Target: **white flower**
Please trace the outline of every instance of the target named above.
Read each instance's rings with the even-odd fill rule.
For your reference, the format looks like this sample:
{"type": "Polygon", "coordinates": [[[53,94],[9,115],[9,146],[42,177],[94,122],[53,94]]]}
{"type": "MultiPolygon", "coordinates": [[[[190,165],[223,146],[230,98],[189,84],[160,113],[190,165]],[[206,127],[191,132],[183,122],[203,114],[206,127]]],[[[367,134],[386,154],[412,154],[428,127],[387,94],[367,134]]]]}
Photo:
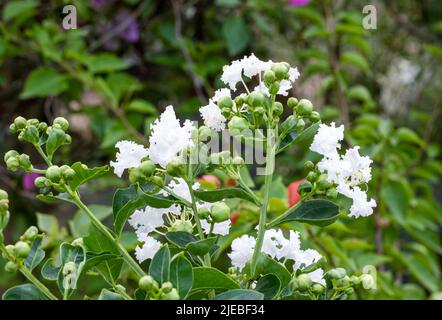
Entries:
{"type": "Polygon", "coordinates": [[[294,68],[290,67],[289,72],[289,80],[292,82],[294,82],[299,78],[300,74],[297,68],[296,67],[294,68]]]}
{"type": "Polygon", "coordinates": [[[180,121],[176,117],[174,110],[172,106],[168,106],[165,111],[161,114],[159,119],[156,120],[152,126],[152,132],[149,139],[150,145],[148,152],[150,159],[154,162],[165,168],[170,161],[175,157],[186,147],[193,146],[193,142],[191,138],[192,132],[196,129],[190,121],[186,120],[183,126],[180,125],[180,121]]]}
{"type": "Polygon", "coordinates": [[[221,80],[230,87],[231,90],[236,91],[236,84],[241,81],[242,77],[242,72],[243,68],[242,64],[240,60],[235,60],[229,65],[227,65],[223,67],[223,73],[221,77],[221,80]]]}
{"type": "Polygon", "coordinates": [[[317,269],[312,272],[308,273],[308,274],[313,282],[315,282],[325,286],[326,284],[325,279],[323,279],[324,272],[323,269],[319,268],[320,269],[317,269]]]}
{"type": "Polygon", "coordinates": [[[148,150],[143,146],[135,143],[135,142],[123,140],[116,143],[115,147],[119,149],[116,155],[116,162],[111,161],[110,164],[114,169],[115,174],[120,177],[121,177],[125,169],[137,167],[141,164],[143,158],[148,157],[148,150]]]}
{"type": "Polygon", "coordinates": [[[210,101],[209,100],[209,104],[200,108],[199,110],[202,118],[204,120],[204,124],[215,131],[221,131],[225,129],[225,125],[226,119],[222,114],[220,109],[214,102],[210,101]]]}
{"type": "Polygon", "coordinates": [[[310,151],[311,150],[331,159],[336,155],[337,151],[340,147],[340,142],[344,137],[344,126],[335,127],[335,123],[333,121],[330,126],[324,124],[320,124],[317,132],[310,147],[310,151]]]}
{"type": "Polygon", "coordinates": [[[248,261],[252,259],[254,247],[255,247],[256,241],[252,236],[244,235],[232,241],[231,248],[232,246],[232,252],[228,254],[228,255],[232,262],[232,265],[242,270],[248,261]]]}
{"type": "Polygon", "coordinates": [[[132,214],[128,220],[129,224],[136,230],[137,237],[140,239],[151,232],[155,230],[155,229],[164,225],[163,215],[167,212],[167,209],[161,208],[153,208],[148,206],[141,210],[137,210],[132,214]]]}
{"type": "Polygon", "coordinates": [[[153,238],[148,236],[145,236],[141,239],[144,243],[142,247],[138,246],[135,249],[135,255],[140,264],[141,263],[148,259],[152,259],[153,257],[160,248],[161,247],[161,243],[153,238]]]}
{"type": "MultiPolygon", "coordinates": [[[[226,220],[226,221],[218,223],[215,223],[214,226],[212,233],[224,236],[229,234],[229,231],[231,223],[230,220],[226,220]]],[[[205,220],[201,220],[201,225],[204,231],[204,233],[209,234],[211,226],[212,225],[205,220]]]]}
{"type": "Polygon", "coordinates": [[[360,276],[360,277],[363,288],[367,290],[376,289],[376,282],[373,276],[369,274],[364,274],[360,276]]]}
{"type": "Polygon", "coordinates": [[[262,252],[267,254],[273,258],[280,259],[286,255],[287,248],[289,244],[289,240],[285,238],[281,230],[270,229],[265,232],[263,241],[262,252]]]}
{"type": "Polygon", "coordinates": [[[271,61],[267,62],[265,62],[259,59],[252,53],[249,57],[244,57],[241,61],[244,73],[244,75],[250,78],[261,73],[270,68],[272,63],[271,61]]]}
{"type": "Polygon", "coordinates": [[[231,97],[231,91],[227,88],[223,88],[215,91],[214,95],[211,100],[215,103],[219,102],[222,98],[227,97],[231,97]]]}
{"type": "Polygon", "coordinates": [[[362,183],[368,183],[371,179],[371,170],[370,166],[373,161],[367,156],[362,157],[359,153],[359,148],[358,146],[347,150],[345,154],[342,158],[342,161],[347,164],[344,165],[349,170],[343,174],[343,178],[346,180],[349,185],[354,186],[359,185],[362,183]]]}
{"type": "Polygon", "coordinates": [[[312,249],[309,249],[305,250],[300,250],[297,252],[295,252],[294,258],[295,262],[293,266],[294,270],[301,268],[301,269],[319,261],[322,257],[316,250],[312,249]]]}
{"type": "Polygon", "coordinates": [[[351,192],[349,197],[352,198],[353,202],[348,216],[357,218],[360,217],[365,217],[370,215],[373,213],[373,209],[376,205],[376,201],[373,199],[367,200],[367,194],[358,187],[354,187],[351,192]]]}
{"type": "MultiPolygon", "coordinates": [[[[187,184],[184,179],[180,178],[174,178],[169,182],[168,187],[174,194],[188,201],[189,202],[191,202],[191,195],[187,184]]],[[[192,186],[192,190],[196,190],[200,188],[200,184],[196,182],[192,186]]],[[[161,189],[160,194],[161,194],[165,196],[169,195],[167,191],[161,189]]]]}

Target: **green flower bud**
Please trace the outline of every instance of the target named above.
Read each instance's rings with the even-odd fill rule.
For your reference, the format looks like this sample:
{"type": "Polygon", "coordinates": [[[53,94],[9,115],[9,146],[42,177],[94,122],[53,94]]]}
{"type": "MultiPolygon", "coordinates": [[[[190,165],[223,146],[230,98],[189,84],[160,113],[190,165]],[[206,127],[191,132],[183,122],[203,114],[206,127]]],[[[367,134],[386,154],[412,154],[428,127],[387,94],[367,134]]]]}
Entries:
{"type": "Polygon", "coordinates": [[[161,287],[161,289],[163,293],[167,293],[171,292],[173,288],[173,284],[170,282],[164,282],[161,287]]]}
{"type": "Polygon", "coordinates": [[[68,167],[67,169],[63,170],[62,169],[62,174],[63,178],[67,181],[71,180],[75,177],[76,173],[72,168],[68,167]]]}
{"type": "Polygon", "coordinates": [[[146,178],[143,174],[139,168],[133,168],[129,170],[129,180],[132,184],[141,183],[145,182],[146,178]]]}
{"type": "Polygon", "coordinates": [[[10,257],[15,257],[16,255],[15,250],[15,246],[11,244],[7,245],[6,244],[6,248],[5,246],[7,252],[10,257]]]}
{"type": "Polygon", "coordinates": [[[348,287],[350,284],[350,279],[346,274],[344,277],[337,280],[336,285],[341,288],[348,287]]]}
{"type": "Polygon", "coordinates": [[[6,161],[6,165],[8,169],[8,170],[16,172],[20,167],[19,161],[18,157],[11,157],[6,161]]]}
{"type": "Polygon", "coordinates": [[[327,174],[321,174],[318,179],[317,182],[318,187],[322,190],[324,190],[329,188],[333,185],[327,180],[328,176],[327,174]]]}
{"type": "Polygon", "coordinates": [[[275,75],[278,80],[282,80],[286,78],[288,74],[289,70],[289,66],[288,68],[287,65],[282,63],[276,63],[272,65],[271,69],[275,74],[275,75]]]}
{"type": "Polygon", "coordinates": [[[210,213],[209,209],[205,207],[200,207],[197,212],[197,216],[198,214],[199,219],[204,220],[202,219],[207,219],[209,217],[210,213]]]}
{"type": "Polygon", "coordinates": [[[61,177],[61,171],[60,167],[56,166],[51,166],[47,169],[46,174],[46,178],[50,180],[52,182],[58,183],[60,181],[61,177]]]}
{"type": "Polygon", "coordinates": [[[304,292],[308,290],[312,284],[312,281],[309,275],[307,274],[300,274],[297,278],[298,287],[299,291],[304,292]]]}
{"type": "Polygon", "coordinates": [[[77,270],[77,267],[75,263],[76,262],[70,261],[66,263],[65,263],[63,267],[62,272],[63,276],[65,276],[65,277],[71,274],[75,274],[77,270]]]}
{"type": "Polygon", "coordinates": [[[27,125],[27,120],[24,118],[20,116],[16,118],[15,117],[14,124],[17,130],[21,130],[25,128],[27,125]]]}
{"type": "Polygon", "coordinates": [[[143,174],[143,175],[147,176],[151,176],[154,172],[156,168],[156,166],[154,162],[150,160],[145,160],[140,164],[139,168],[143,174]]]}
{"type": "Polygon", "coordinates": [[[34,118],[30,119],[28,119],[27,122],[27,126],[33,126],[37,127],[39,124],[39,120],[34,118]]]}
{"type": "Polygon", "coordinates": [[[334,268],[336,269],[332,269],[327,272],[328,274],[331,278],[340,279],[345,277],[346,275],[346,270],[343,268],[334,268]]]}
{"type": "Polygon", "coordinates": [[[216,222],[222,222],[228,220],[230,217],[230,208],[223,202],[217,202],[213,204],[212,205],[210,211],[210,215],[213,221],[216,222]]]}
{"type": "Polygon", "coordinates": [[[239,107],[240,107],[247,101],[248,97],[244,92],[243,94],[241,94],[235,98],[235,104],[239,107]]]}
{"type": "Polygon", "coordinates": [[[376,284],[375,280],[373,276],[369,274],[364,274],[360,276],[360,278],[363,288],[367,290],[375,289],[376,288],[376,284]]]}
{"type": "Polygon", "coordinates": [[[15,251],[18,257],[24,258],[27,257],[30,252],[31,248],[30,248],[29,244],[23,241],[18,241],[15,245],[15,251]]]}
{"type": "Polygon", "coordinates": [[[26,241],[33,241],[38,234],[38,230],[37,227],[33,226],[30,226],[25,232],[20,239],[26,241]]]}
{"type": "Polygon", "coordinates": [[[39,132],[36,126],[32,125],[28,125],[23,131],[23,138],[24,140],[33,144],[37,144],[39,141],[39,132]]]}
{"type": "Polygon", "coordinates": [[[199,134],[199,140],[203,142],[206,142],[210,140],[212,134],[212,130],[209,127],[205,126],[201,126],[198,130],[199,134]]]}
{"type": "Polygon", "coordinates": [[[324,290],[325,289],[324,286],[318,283],[314,283],[312,286],[312,289],[311,289],[313,293],[317,294],[321,294],[324,290]]]}
{"type": "Polygon", "coordinates": [[[11,150],[9,151],[5,154],[4,159],[5,163],[11,158],[15,158],[19,156],[19,153],[18,152],[14,150],[11,150]]]}
{"type": "Polygon", "coordinates": [[[320,112],[314,111],[310,114],[309,118],[311,122],[312,121],[314,123],[319,122],[321,119],[321,117],[319,113],[320,112]]]}
{"type": "Polygon", "coordinates": [[[5,211],[9,209],[9,200],[7,199],[1,199],[0,202],[0,213],[5,211]]]}
{"type": "Polygon", "coordinates": [[[47,130],[48,126],[48,124],[44,122],[40,122],[38,126],[37,125],[37,129],[40,131],[38,132],[45,132],[47,130]]]}
{"type": "Polygon", "coordinates": [[[65,144],[71,144],[72,140],[72,138],[69,134],[65,134],[65,144]]]}
{"type": "Polygon", "coordinates": [[[354,275],[350,277],[350,283],[353,285],[359,285],[361,282],[360,278],[357,276],[354,275]]]}
{"type": "Polygon", "coordinates": [[[253,110],[253,111],[256,115],[261,116],[265,114],[265,109],[262,107],[258,107],[253,110]]]}
{"type": "Polygon", "coordinates": [[[11,261],[8,261],[5,266],[5,270],[6,272],[15,273],[18,269],[18,265],[15,263],[11,261]]]}
{"type": "Polygon", "coordinates": [[[151,176],[151,181],[156,185],[160,187],[163,187],[164,185],[164,176],[160,175],[156,175],[152,177],[151,176]]]}
{"type": "Polygon", "coordinates": [[[307,176],[306,178],[308,181],[313,183],[314,182],[315,182],[318,177],[318,174],[316,172],[312,171],[310,171],[307,176]]]}
{"type": "Polygon", "coordinates": [[[30,171],[32,165],[29,156],[25,154],[21,154],[19,157],[19,163],[21,168],[26,171],[30,171]]]}
{"type": "Polygon", "coordinates": [[[312,104],[309,100],[305,99],[301,99],[297,105],[296,109],[297,113],[304,116],[308,116],[312,113],[313,109],[313,105],[312,104]]]}
{"type": "Polygon", "coordinates": [[[295,109],[298,103],[298,99],[294,97],[290,97],[287,101],[287,106],[292,109],[295,109]]]}
{"type": "Polygon", "coordinates": [[[305,123],[303,119],[299,119],[297,124],[296,127],[296,131],[301,132],[299,131],[303,131],[305,127],[305,123]]]}
{"type": "Polygon", "coordinates": [[[354,293],[354,289],[351,287],[350,287],[345,290],[345,294],[350,295],[352,295],[354,293]]]}
{"type": "Polygon", "coordinates": [[[218,105],[220,109],[225,109],[223,108],[229,109],[231,110],[233,106],[233,102],[231,98],[232,97],[224,96],[218,101],[218,105]]]}
{"type": "Polygon", "coordinates": [[[308,170],[313,170],[315,166],[313,162],[311,161],[306,161],[304,164],[304,168],[308,170]]]}
{"type": "Polygon", "coordinates": [[[280,116],[283,112],[283,107],[282,103],[278,102],[275,102],[273,108],[273,115],[276,116],[280,116]]]}
{"type": "Polygon", "coordinates": [[[40,177],[42,176],[35,178],[34,184],[38,189],[42,189],[48,187],[50,187],[51,183],[50,182],[46,177],[40,177]]]}
{"type": "Polygon", "coordinates": [[[178,292],[174,287],[170,292],[161,296],[161,300],[179,300],[180,298],[178,292]]]}
{"type": "Polygon", "coordinates": [[[271,70],[266,70],[264,74],[264,82],[267,87],[268,87],[276,80],[276,76],[275,73],[271,70]]]}
{"type": "Polygon", "coordinates": [[[239,156],[237,156],[232,159],[232,164],[235,165],[241,166],[245,164],[245,162],[243,158],[239,156]]]}
{"type": "Polygon", "coordinates": [[[171,232],[175,232],[180,231],[191,233],[193,232],[193,227],[192,223],[188,220],[175,220],[169,228],[170,233],[171,232]]]}
{"type": "Polygon", "coordinates": [[[326,193],[326,197],[330,199],[336,199],[338,194],[336,188],[332,188],[328,189],[326,193]]]}
{"type": "Polygon", "coordinates": [[[280,83],[277,81],[273,82],[269,88],[269,93],[272,95],[276,95],[279,91],[280,87],[280,83]]]}
{"type": "Polygon", "coordinates": [[[248,122],[244,118],[236,116],[233,116],[231,120],[229,121],[228,126],[230,132],[234,135],[238,135],[243,131],[249,128],[248,122]]]}
{"type": "Polygon", "coordinates": [[[17,128],[15,124],[13,122],[9,127],[10,132],[14,134],[17,132],[17,128]]]}
{"type": "Polygon", "coordinates": [[[69,123],[65,118],[61,117],[54,118],[53,125],[58,125],[63,131],[67,131],[69,127],[69,123]]]}
{"type": "Polygon", "coordinates": [[[265,97],[262,93],[254,91],[249,94],[247,101],[248,104],[253,107],[263,106],[265,103],[265,97]]]}
{"type": "Polygon", "coordinates": [[[83,238],[77,238],[75,239],[70,243],[74,246],[80,246],[80,247],[84,245],[84,241],[83,238]]]}
{"type": "Polygon", "coordinates": [[[0,200],[8,200],[8,193],[5,191],[1,189],[0,190],[0,200]]]}
{"type": "Polygon", "coordinates": [[[158,289],[158,283],[150,276],[149,275],[141,277],[138,284],[141,289],[146,291],[150,291],[153,289],[158,289]]]}
{"type": "Polygon", "coordinates": [[[298,188],[298,191],[300,195],[303,195],[308,193],[311,192],[313,187],[311,182],[306,181],[308,182],[301,183],[298,188]]]}
{"type": "Polygon", "coordinates": [[[221,109],[221,111],[222,115],[226,118],[230,118],[229,117],[232,113],[232,109],[228,108],[225,108],[221,109]]]}
{"type": "Polygon", "coordinates": [[[184,160],[180,157],[175,157],[167,164],[166,169],[167,173],[172,176],[177,177],[183,176],[185,174],[186,164],[184,160]]]}

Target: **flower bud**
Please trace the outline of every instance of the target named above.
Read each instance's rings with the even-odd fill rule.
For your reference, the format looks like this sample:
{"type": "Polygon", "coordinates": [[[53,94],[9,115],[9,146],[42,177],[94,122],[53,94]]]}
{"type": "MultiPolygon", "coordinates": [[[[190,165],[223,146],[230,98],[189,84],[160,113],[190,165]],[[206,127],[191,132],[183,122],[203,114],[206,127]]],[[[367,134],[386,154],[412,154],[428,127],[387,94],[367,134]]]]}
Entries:
{"type": "Polygon", "coordinates": [[[307,176],[306,179],[310,182],[312,183],[315,182],[318,177],[318,174],[314,171],[310,171],[307,176]]]}
{"type": "Polygon", "coordinates": [[[233,101],[232,101],[231,97],[227,96],[223,96],[218,102],[218,105],[220,109],[227,109],[232,110],[233,105],[233,101]]]}
{"type": "Polygon", "coordinates": [[[161,296],[161,300],[179,300],[180,298],[178,292],[174,287],[169,293],[164,294],[161,296]]]}
{"type": "Polygon", "coordinates": [[[153,289],[158,289],[158,283],[150,276],[149,275],[141,277],[138,284],[141,289],[147,291],[149,291],[153,289]]]}
{"type": "Polygon", "coordinates": [[[156,175],[152,177],[151,176],[151,181],[156,185],[160,187],[163,187],[164,185],[164,176],[162,175],[156,175]]]}
{"type": "Polygon", "coordinates": [[[331,187],[332,184],[326,179],[328,179],[328,175],[326,174],[321,174],[318,179],[317,182],[317,186],[318,184],[319,189],[324,190],[331,187]]]}
{"type": "Polygon", "coordinates": [[[39,121],[40,120],[33,118],[27,120],[27,125],[29,126],[33,126],[37,127],[39,125],[39,121]]]}
{"type": "Polygon", "coordinates": [[[297,282],[299,291],[304,292],[308,290],[312,284],[312,281],[309,275],[307,274],[301,274],[296,278],[297,282]]]}
{"type": "Polygon", "coordinates": [[[13,122],[9,127],[9,131],[14,134],[17,133],[17,129],[15,124],[13,122]]]}
{"type": "Polygon", "coordinates": [[[309,119],[310,121],[314,123],[315,123],[321,120],[321,117],[319,113],[320,112],[314,111],[310,114],[309,119]]]}
{"type": "Polygon", "coordinates": [[[277,81],[273,82],[269,88],[269,93],[272,95],[276,95],[279,91],[280,87],[280,83],[277,81]]]}
{"type": "Polygon", "coordinates": [[[20,167],[19,161],[18,157],[10,157],[6,162],[7,169],[11,171],[17,171],[20,167]]]}
{"type": "Polygon", "coordinates": [[[63,131],[67,131],[69,127],[69,123],[65,118],[61,117],[54,118],[53,125],[58,125],[63,131]]]}
{"type": "Polygon", "coordinates": [[[354,289],[351,287],[350,287],[345,290],[345,294],[350,295],[352,295],[354,293],[354,289]]]}
{"type": "Polygon", "coordinates": [[[161,289],[163,293],[167,293],[171,292],[173,288],[173,284],[171,282],[167,281],[162,284],[161,289]]]}
{"type": "Polygon", "coordinates": [[[287,101],[287,106],[292,109],[295,109],[297,104],[298,104],[298,99],[294,97],[290,97],[287,101]]]}
{"type": "Polygon", "coordinates": [[[336,285],[339,287],[343,288],[349,286],[350,282],[350,278],[346,275],[344,277],[337,280],[336,285]]]}
{"type": "Polygon", "coordinates": [[[55,182],[56,183],[60,181],[61,177],[61,171],[60,167],[56,166],[51,166],[47,169],[46,174],[46,178],[50,180],[51,182],[55,182]]]}
{"type": "Polygon", "coordinates": [[[74,246],[83,246],[84,244],[83,238],[77,238],[73,240],[71,244],[74,246]]]}
{"type": "Polygon", "coordinates": [[[272,70],[268,70],[264,72],[264,77],[263,77],[265,85],[268,87],[276,80],[276,76],[274,72],[272,70]]]}
{"type": "Polygon", "coordinates": [[[354,275],[350,277],[350,281],[352,285],[359,285],[361,282],[360,278],[354,275]]]}
{"type": "Polygon", "coordinates": [[[234,135],[238,135],[243,131],[249,128],[248,123],[244,118],[236,116],[233,116],[231,120],[229,121],[228,126],[230,132],[234,135]]]}
{"type": "Polygon", "coordinates": [[[282,103],[278,102],[275,102],[273,108],[273,114],[274,116],[278,116],[279,117],[283,112],[283,107],[282,103]]]}
{"type": "Polygon", "coordinates": [[[16,255],[15,250],[15,246],[11,244],[5,246],[7,254],[11,257],[15,257],[16,255]]]}
{"type": "Polygon", "coordinates": [[[221,109],[222,116],[223,115],[225,118],[229,118],[232,113],[232,110],[228,108],[225,108],[221,109]]]}
{"type": "Polygon", "coordinates": [[[300,131],[304,130],[305,126],[305,123],[303,119],[299,119],[297,124],[296,127],[296,131],[300,132],[300,131]]]}
{"type": "Polygon", "coordinates": [[[167,164],[166,169],[167,173],[172,176],[175,177],[180,177],[184,175],[185,173],[185,169],[186,165],[185,160],[180,157],[175,157],[167,164]]]}
{"type": "Polygon", "coordinates": [[[308,181],[300,184],[298,188],[298,192],[301,196],[306,194],[312,191],[313,186],[311,185],[313,184],[308,181]]]}
{"type": "Polygon", "coordinates": [[[336,268],[328,271],[328,275],[332,278],[339,279],[344,278],[346,275],[346,270],[343,268],[336,268]]]}
{"type": "Polygon", "coordinates": [[[272,65],[271,69],[275,74],[275,75],[278,80],[282,80],[286,78],[288,74],[289,70],[289,69],[286,64],[282,63],[276,63],[272,65]]]}
{"type": "Polygon", "coordinates": [[[169,230],[167,231],[174,232],[181,231],[191,233],[193,232],[193,227],[192,223],[188,220],[175,220],[169,228],[169,230]]]}
{"type": "Polygon", "coordinates": [[[44,122],[40,122],[37,127],[37,128],[39,131],[40,132],[45,132],[47,130],[48,126],[48,124],[44,122]]]}
{"type": "Polygon", "coordinates": [[[318,283],[314,283],[312,286],[312,289],[311,289],[313,293],[317,294],[321,294],[324,290],[325,289],[324,286],[318,283]]]}
{"type": "Polygon", "coordinates": [[[305,99],[301,99],[297,105],[296,110],[299,115],[308,116],[312,113],[313,109],[313,105],[312,104],[309,100],[305,99]]]}
{"type": "Polygon", "coordinates": [[[9,200],[7,199],[1,199],[0,202],[0,212],[3,212],[9,209],[9,200]]]}
{"type": "Polygon", "coordinates": [[[243,94],[241,94],[235,98],[235,104],[239,107],[240,107],[247,101],[248,97],[244,92],[243,94]]]}
{"type": "Polygon", "coordinates": [[[20,116],[16,118],[15,117],[14,124],[17,130],[21,130],[25,128],[27,125],[27,120],[24,118],[20,116]]]}
{"type": "Polygon", "coordinates": [[[254,91],[250,93],[247,99],[247,102],[250,106],[255,107],[263,106],[265,103],[265,98],[263,94],[259,92],[255,91],[254,91]]]}
{"type": "Polygon", "coordinates": [[[68,167],[68,168],[63,171],[62,170],[62,175],[66,182],[67,181],[71,180],[75,177],[76,173],[72,168],[68,167]]]}
{"type": "Polygon", "coordinates": [[[19,156],[19,153],[18,152],[14,150],[12,150],[8,151],[4,156],[4,159],[5,163],[11,158],[15,158],[19,156]]]}
{"type": "Polygon", "coordinates": [[[262,107],[258,107],[256,108],[255,108],[253,112],[257,115],[261,117],[262,116],[265,114],[265,109],[262,107]]]}
{"type": "Polygon", "coordinates": [[[40,176],[35,179],[34,184],[38,189],[41,189],[52,186],[51,185],[51,182],[45,177],[40,176]]]}
{"type": "Polygon", "coordinates": [[[209,127],[205,126],[201,126],[198,130],[199,134],[199,140],[203,142],[206,142],[210,140],[212,133],[211,129],[209,127]]]}
{"type": "Polygon", "coordinates": [[[18,270],[18,266],[15,262],[9,261],[8,261],[5,266],[5,271],[7,272],[14,273],[18,270]]]}
{"type": "Polygon", "coordinates": [[[374,289],[376,288],[376,284],[373,276],[369,274],[364,274],[360,276],[360,278],[363,288],[367,290],[374,289]]]}
{"type": "Polygon", "coordinates": [[[8,200],[8,193],[5,191],[1,189],[0,190],[0,200],[8,200]]]}
{"type": "Polygon", "coordinates": [[[69,134],[65,134],[65,144],[71,144],[72,140],[72,138],[69,134]]]}
{"type": "Polygon", "coordinates": [[[205,207],[200,207],[197,211],[198,218],[201,219],[207,219],[209,217],[210,213],[209,209],[208,209],[205,207]]]}
{"type": "Polygon", "coordinates": [[[30,226],[25,232],[20,239],[26,241],[33,241],[38,234],[38,230],[37,227],[33,226],[30,226]]]}
{"type": "Polygon", "coordinates": [[[145,160],[140,164],[139,168],[143,174],[144,175],[149,177],[150,176],[153,174],[156,168],[155,162],[154,164],[153,161],[149,160],[145,160]]]}
{"type": "Polygon", "coordinates": [[[328,189],[326,193],[326,197],[330,199],[336,199],[338,194],[336,188],[332,188],[328,189]]]}
{"type": "Polygon", "coordinates": [[[23,241],[18,241],[15,245],[15,251],[18,257],[24,258],[27,257],[30,252],[31,248],[30,248],[29,244],[23,241]]]}
{"type": "Polygon", "coordinates": [[[304,163],[304,167],[305,169],[310,170],[314,169],[315,166],[313,162],[309,160],[310,161],[307,161],[304,163]]]}
{"type": "Polygon", "coordinates": [[[243,158],[239,156],[235,156],[232,160],[232,164],[234,165],[241,166],[245,164],[245,162],[243,158]]]}
{"type": "Polygon", "coordinates": [[[19,163],[21,168],[25,171],[30,171],[32,165],[30,159],[30,157],[26,154],[21,154],[18,159],[19,159],[19,163]]]}
{"type": "Polygon", "coordinates": [[[133,184],[140,183],[144,183],[146,179],[146,178],[143,174],[139,168],[133,168],[129,170],[129,181],[133,184]]]}
{"type": "Polygon", "coordinates": [[[230,217],[230,208],[223,202],[217,202],[213,204],[212,205],[210,211],[210,215],[213,221],[216,222],[222,222],[229,219],[230,217]]]}
{"type": "Polygon", "coordinates": [[[36,126],[32,125],[28,125],[23,131],[23,138],[24,140],[33,144],[37,144],[39,141],[39,132],[36,126]]]}
{"type": "Polygon", "coordinates": [[[62,271],[63,276],[65,276],[65,277],[71,274],[75,274],[77,270],[77,266],[76,266],[75,262],[71,261],[68,261],[68,262],[64,264],[62,271]]]}

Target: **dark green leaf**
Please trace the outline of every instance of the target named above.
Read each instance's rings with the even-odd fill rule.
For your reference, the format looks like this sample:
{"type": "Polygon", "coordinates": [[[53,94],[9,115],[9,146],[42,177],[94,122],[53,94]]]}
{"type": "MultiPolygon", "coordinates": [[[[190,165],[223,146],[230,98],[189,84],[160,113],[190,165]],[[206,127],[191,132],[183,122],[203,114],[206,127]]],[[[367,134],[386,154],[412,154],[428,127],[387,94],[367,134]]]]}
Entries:
{"type": "Polygon", "coordinates": [[[263,300],[264,298],[264,294],[254,290],[238,289],[233,289],[220,294],[216,296],[215,296],[214,300],[263,300]]]}
{"type": "Polygon", "coordinates": [[[3,294],[2,299],[5,300],[47,300],[47,298],[37,287],[32,284],[22,284],[9,289],[3,294]]]}
{"type": "Polygon", "coordinates": [[[194,281],[193,285],[192,290],[216,289],[220,290],[237,289],[240,288],[239,284],[227,275],[217,269],[209,267],[197,267],[193,269],[194,275],[194,281]]]}
{"type": "Polygon", "coordinates": [[[261,276],[269,274],[273,274],[277,276],[280,281],[282,287],[286,286],[290,282],[291,278],[291,274],[286,268],[286,267],[279,262],[271,258],[265,254],[261,254],[258,259],[257,265],[255,273],[255,277],[261,276]]]}
{"type": "Polygon", "coordinates": [[[197,255],[202,256],[209,252],[214,246],[216,242],[217,238],[215,237],[211,237],[213,238],[209,238],[188,243],[185,247],[187,250],[193,254],[197,255]]]}
{"type": "Polygon", "coordinates": [[[170,273],[170,252],[168,248],[167,243],[156,253],[151,262],[149,268],[149,275],[153,277],[157,282],[161,284],[165,282],[169,281],[170,273]]]}
{"type": "Polygon", "coordinates": [[[278,277],[274,274],[268,274],[258,279],[256,285],[255,290],[262,293],[264,295],[264,299],[269,300],[276,296],[279,291],[281,286],[281,282],[278,277]]]}
{"type": "Polygon", "coordinates": [[[50,258],[44,264],[41,270],[41,273],[44,279],[53,281],[57,280],[58,275],[61,268],[61,267],[54,266],[54,259],[50,258]]]}
{"type": "Polygon", "coordinates": [[[248,27],[244,20],[243,16],[238,15],[234,16],[231,16],[224,21],[222,28],[222,34],[225,40],[229,54],[232,56],[236,55],[244,50],[248,46],[250,39],[250,35],[248,27]]]}
{"type": "Polygon", "coordinates": [[[194,193],[197,198],[203,201],[212,203],[214,202],[221,201],[225,199],[234,198],[239,198],[256,204],[254,198],[244,190],[240,188],[221,188],[223,189],[207,190],[195,190],[194,193]]]}
{"type": "Polygon", "coordinates": [[[166,233],[166,238],[172,243],[178,246],[179,247],[183,248],[189,243],[198,241],[197,237],[187,232],[181,231],[177,231],[175,232],[170,232],[166,233]]]}
{"type": "Polygon", "coordinates": [[[25,266],[31,271],[42,262],[45,256],[45,251],[41,248],[42,236],[38,235],[34,240],[32,244],[30,253],[29,254],[24,261],[25,266]]]}
{"type": "Polygon", "coordinates": [[[192,265],[187,258],[185,258],[181,253],[172,259],[170,266],[170,280],[174,286],[177,290],[181,299],[185,299],[192,287],[193,281],[193,272],[192,265]]]}
{"type": "Polygon", "coordinates": [[[381,194],[386,204],[396,221],[400,223],[404,223],[410,199],[410,192],[405,183],[401,180],[389,180],[382,185],[381,194]]]}
{"type": "Polygon", "coordinates": [[[108,166],[97,167],[90,169],[88,168],[80,162],[75,162],[71,167],[76,173],[73,179],[68,183],[73,191],[77,190],[78,187],[86,183],[91,180],[96,179],[106,174],[109,170],[108,166]]]}
{"type": "Polygon", "coordinates": [[[288,147],[294,144],[302,144],[313,140],[313,138],[317,131],[319,127],[319,123],[314,123],[306,129],[300,133],[299,134],[295,131],[290,132],[285,138],[281,140],[277,153],[281,152],[288,147]]]}

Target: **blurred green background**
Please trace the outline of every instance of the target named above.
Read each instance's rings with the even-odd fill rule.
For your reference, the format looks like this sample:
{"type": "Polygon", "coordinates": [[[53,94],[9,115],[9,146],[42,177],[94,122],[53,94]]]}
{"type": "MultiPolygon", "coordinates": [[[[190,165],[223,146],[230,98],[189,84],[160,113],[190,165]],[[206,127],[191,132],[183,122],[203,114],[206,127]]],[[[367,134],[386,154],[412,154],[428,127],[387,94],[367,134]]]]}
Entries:
{"type": "MultiPolygon", "coordinates": [[[[167,105],[173,104],[181,118],[198,119],[198,110],[222,84],[219,80],[223,65],[252,52],[263,60],[286,61],[299,69],[301,76],[293,88],[295,97],[311,99],[325,122],[334,121],[346,124],[346,145],[361,145],[362,153],[374,158],[373,179],[368,189],[379,205],[369,218],[355,220],[344,218],[324,229],[304,229],[313,244],[325,255],[332,266],[341,266],[356,272],[369,263],[378,267],[378,290],[356,298],[393,299],[442,298],[441,269],[442,265],[441,158],[442,2],[438,0],[416,1],[353,1],[217,0],[213,1],[83,0],[64,1],[50,0],[25,0],[20,1],[2,1],[0,31],[0,155],[12,148],[30,154],[36,164],[41,161],[31,148],[18,142],[8,131],[9,125],[17,115],[49,122],[57,116],[64,116],[70,121],[73,144],[64,148],[58,161],[72,163],[79,160],[91,165],[104,164],[115,156],[114,144],[120,139],[131,139],[146,144],[150,124],[167,105]],[[63,7],[69,3],[76,7],[78,29],[63,30],[63,7]],[[377,17],[376,29],[366,30],[362,27],[363,9],[366,4],[375,5],[377,17]]],[[[15,240],[31,224],[37,224],[50,238],[45,245],[47,249],[53,248],[64,239],[78,235],[83,220],[69,205],[45,205],[36,200],[32,176],[7,172],[3,160],[0,164],[0,187],[10,192],[12,219],[7,233],[8,241],[15,240]]],[[[279,176],[272,187],[275,208],[287,206],[287,185],[306,176],[301,164],[313,155],[301,149],[287,151],[278,159],[277,172],[279,176]]],[[[82,192],[87,203],[93,203],[102,216],[109,215],[112,192],[123,183],[110,175],[82,192]]],[[[0,260],[0,293],[10,286],[23,280],[2,270],[4,261],[0,260]]],[[[125,241],[129,248],[135,245],[133,233],[127,232],[125,241]]],[[[86,291],[100,285],[92,281],[86,291]]]]}

